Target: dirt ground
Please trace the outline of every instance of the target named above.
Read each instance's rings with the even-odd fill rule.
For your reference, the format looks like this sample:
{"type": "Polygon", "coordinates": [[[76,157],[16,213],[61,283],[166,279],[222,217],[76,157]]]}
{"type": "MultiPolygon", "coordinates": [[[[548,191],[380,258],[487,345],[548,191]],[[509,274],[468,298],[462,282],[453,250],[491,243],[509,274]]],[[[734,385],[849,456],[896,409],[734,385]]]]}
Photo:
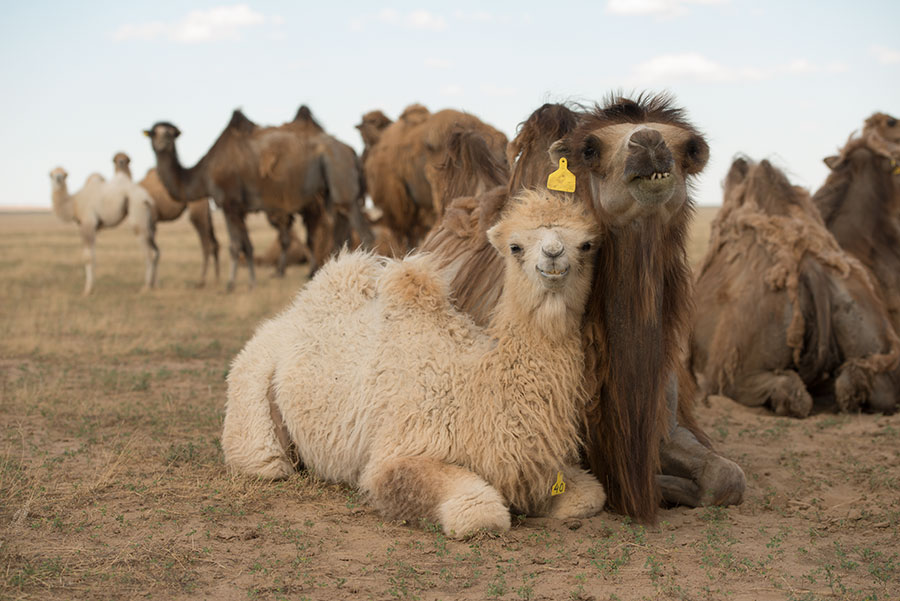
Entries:
{"type": "MultiPolygon", "coordinates": [[[[261,319],[281,309],[305,280],[305,267],[290,267],[286,279],[271,279],[272,268],[260,268],[256,290],[247,290],[245,268],[233,295],[223,293],[228,243],[220,214],[215,219],[222,250],[223,281],[197,289],[201,250],[187,219],[159,226],[160,289],[141,296],[142,261],[136,241],[125,228],[101,233],[97,251],[97,281],[93,297],[82,299],[83,274],[77,230],[46,214],[0,214],[0,598],[5,599],[523,599],[621,600],[642,599],[729,600],[900,599],[900,416],[840,415],[825,409],[800,422],[716,397],[698,413],[718,449],[744,467],[749,482],[745,501],[741,507],[663,510],[658,524],[645,526],[606,512],[592,519],[564,522],[518,517],[509,533],[453,542],[432,526],[386,522],[347,487],[320,482],[306,472],[274,485],[225,473],[220,445],[227,366],[261,319]]],[[[701,210],[691,243],[692,258],[702,254],[713,210],[701,210]]],[[[257,215],[251,221],[256,248],[265,249],[274,234],[257,215]]]]}

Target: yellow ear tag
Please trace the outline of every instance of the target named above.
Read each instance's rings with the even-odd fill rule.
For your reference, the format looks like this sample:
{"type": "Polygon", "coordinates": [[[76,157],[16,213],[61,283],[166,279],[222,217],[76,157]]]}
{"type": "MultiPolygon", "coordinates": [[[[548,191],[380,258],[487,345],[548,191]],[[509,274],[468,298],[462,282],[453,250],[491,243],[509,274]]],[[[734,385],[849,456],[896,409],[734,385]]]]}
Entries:
{"type": "Polygon", "coordinates": [[[891,162],[891,167],[893,167],[892,174],[893,175],[900,175],[900,165],[898,165],[896,160],[892,159],[891,162]]]}
{"type": "Polygon", "coordinates": [[[567,160],[564,156],[559,159],[559,168],[548,176],[547,188],[552,190],[571,193],[575,191],[576,181],[575,175],[567,169],[567,160]]]}
{"type": "MultiPolygon", "coordinates": [[[[564,493],[566,488],[566,484],[563,480],[562,472],[559,470],[555,484],[551,487],[551,496],[559,495],[564,493]]],[[[561,159],[561,162],[566,160],[565,159],[561,159]]],[[[574,176],[573,179],[574,182],[574,176]]]]}

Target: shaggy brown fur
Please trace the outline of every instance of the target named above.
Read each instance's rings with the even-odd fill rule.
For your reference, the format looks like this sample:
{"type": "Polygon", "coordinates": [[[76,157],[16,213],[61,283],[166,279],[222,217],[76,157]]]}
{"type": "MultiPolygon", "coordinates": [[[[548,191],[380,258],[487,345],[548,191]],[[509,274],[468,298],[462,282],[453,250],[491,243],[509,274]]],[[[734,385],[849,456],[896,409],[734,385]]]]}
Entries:
{"type": "MultiPolygon", "coordinates": [[[[160,176],[168,192],[177,200],[191,200],[211,196],[224,211],[231,241],[232,268],[227,288],[233,289],[239,255],[246,256],[252,285],[255,278],[253,251],[244,221],[247,212],[265,210],[270,221],[279,229],[283,253],[277,271],[283,274],[294,213],[301,214],[309,231],[316,235],[323,207],[335,217],[334,242],[320,246],[330,249],[339,248],[349,237],[350,224],[368,246],[373,239],[361,214],[361,192],[358,160],[351,148],[323,132],[305,107],[301,107],[295,121],[278,127],[259,127],[239,111],[235,111],[228,125],[207,153],[193,168],[186,169],[179,162],[174,142],[181,132],[170,123],[160,122],[144,133],[151,138],[160,176]]],[[[314,246],[314,270],[326,257],[316,255],[314,246]]]]}
{"type": "Polygon", "coordinates": [[[900,358],[900,345],[866,269],[841,249],[823,223],[806,190],[792,186],[784,175],[765,161],[757,165],[740,158],[733,165],[726,180],[723,207],[713,223],[709,249],[702,265],[696,288],[696,303],[703,309],[696,314],[691,347],[691,366],[700,379],[702,394],[724,394],[752,407],[768,402],[776,413],[804,417],[812,410],[813,396],[832,396],[843,411],[866,405],[877,410],[894,410],[899,381],[894,371],[900,358]]]}
{"type": "Polygon", "coordinates": [[[868,119],[862,136],[850,138],[837,157],[829,157],[824,160],[832,170],[825,182],[812,198],[818,208],[827,227],[842,248],[859,260],[873,273],[878,284],[879,292],[890,314],[895,330],[900,331],[900,168],[900,127],[895,118],[878,113],[868,119]]]}
{"type": "MultiPolygon", "coordinates": [[[[593,399],[588,416],[587,461],[607,490],[612,508],[641,520],[654,520],[661,495],[656,477],[659,470],[659,444],[668,431],[665,388],[671,374],[680,370],[678,359],[690,305],[684,235],[693,208],[683,185],[685,176],[695,174],[705,165],[707,148],[703,138],[665,96],[630,99],[617,98],[591,111],[576,111],[561,105],[544,105],[527,120],[509,146],[509,158],[517,158],[509,188],[498,187],[475,198],[457,198],[423,246],[441,256],[444,264],[457,270],[451,286],[458,306],[483,324],[499,296],[500,262],[487,245],[484,232],[493,223],[510,194],[521,188],[543,187],[556,164],[546,159],[551,144],[568,159],[577,181],[575,196],[593,207],[604,233],[598,258],[593,288],[583,327],[588,379],[593,399]],[[681,178],[672,199],[660,204],[647,203],[623,217],[604,208],[597,179],[619,180],[623,164],[600,163],[600,157],[613,161],[612,149],[639,123],[663,130],[664,145],[670,147],[672,177],[681,178]]],[[[715,492],[713,502],[737,502],[743,490],[743,476],[737,466],[727,468],[735,475],[724,495],[715,492]]],[[[679,422],[694,431],[694,437],[706,442],[691,416],[690,397],[684,397],[678,407],[679,422]]],[[[646,160],[654,161],[655,145],[646,160]]]]}
{"type": "Polygon", "coordinates": [[[417,246],[442,213],[447,200],[459,195],[471,195],[488,188],[506,178],[494,166],[504,164],[507,139],[502,133],[471,115],[450,109],[432,114],[422,105],[410,105],[396,122],[387,125],[383,114],[374,111],[366,114],[358,127],[366,143],[364,167],[367,187],[375,206],[383,210],[385,222],[404,251],[417,246]]]}

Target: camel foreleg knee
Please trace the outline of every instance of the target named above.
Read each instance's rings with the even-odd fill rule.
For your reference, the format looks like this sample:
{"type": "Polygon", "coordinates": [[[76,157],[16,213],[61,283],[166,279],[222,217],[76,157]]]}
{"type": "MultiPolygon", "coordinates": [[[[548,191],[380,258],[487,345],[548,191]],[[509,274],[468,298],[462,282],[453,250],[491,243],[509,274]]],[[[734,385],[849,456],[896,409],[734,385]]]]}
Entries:
{"type": "Polygon", "coordinates": [[[565,488],[564,493],[553,495],[548,516],[557,519],[586,518],[595,515],[601,511],[606,501],[606,496],[604,488],[597,478],[585,470],[575,466],[567,466],[561,471],[565,488]]]}

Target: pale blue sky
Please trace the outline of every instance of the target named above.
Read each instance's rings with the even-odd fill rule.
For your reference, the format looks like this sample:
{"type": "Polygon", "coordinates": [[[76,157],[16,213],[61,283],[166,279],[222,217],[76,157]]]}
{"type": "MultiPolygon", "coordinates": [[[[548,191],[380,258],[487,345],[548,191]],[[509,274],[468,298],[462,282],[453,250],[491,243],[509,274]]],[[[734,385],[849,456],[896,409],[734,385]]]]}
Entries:
{"type": "Polygon", "coordinates": [[[0,206],[50,206],[49,170],[60,164],[70,172],[70,187],[77,190],[92,171],[111,174],[113,153],[127,151],[138,179],[154,161],[143,130],[159,120],[170,120],[182,130],[178,152],[188,166],[201,157],[239,106],[258,124],[277,124],[291,119],[299,104],[307,103],[328,131],[360,150],[362,143],[354,126],[365,111],[378,108],[393,118],[409,103],[421,102],[433,110],[450,107],[469,111],[513,136],[517,124],[545,100],[597,101],[613,90],[669,90],[709,138],[712,156],[695,196],[703,204],[719,203],[722,179],[735,153],[776,160],[798,184],[818,188],[827,173],[821,159],[832,152],[876,109],[900,116],[900,50],[895,2],[792,2],[761,0],[612,0],[608,2],[493,2],[458,0],[452,3],[397,2],[381,5],[369,2],[155,2],[37,2],[8,4],[0,21],[0,107],[7,123],[0,147],[0,206]]]}

